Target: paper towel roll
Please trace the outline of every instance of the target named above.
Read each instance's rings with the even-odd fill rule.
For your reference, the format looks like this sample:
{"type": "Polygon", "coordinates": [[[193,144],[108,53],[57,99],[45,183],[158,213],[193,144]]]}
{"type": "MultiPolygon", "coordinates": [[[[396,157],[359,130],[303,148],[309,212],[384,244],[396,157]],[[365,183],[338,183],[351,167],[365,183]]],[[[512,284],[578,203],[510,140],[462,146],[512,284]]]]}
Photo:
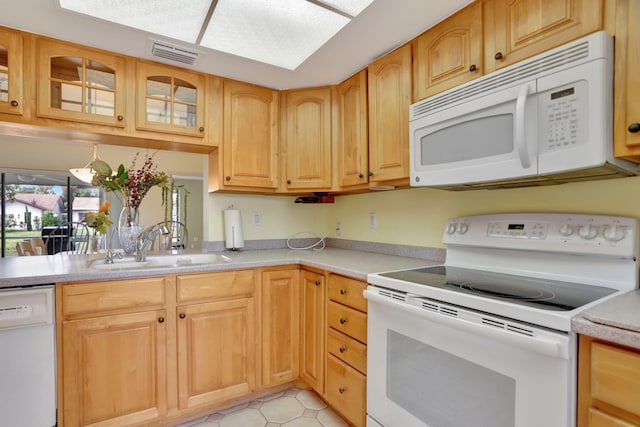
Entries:
{"type": "Polygon", "coordinates": [[[227,249],[236,250],[244,247],[244,241],[242,229],[242,223],[240,210],[230,207],[224,211],[225,235],[227,249]]]}

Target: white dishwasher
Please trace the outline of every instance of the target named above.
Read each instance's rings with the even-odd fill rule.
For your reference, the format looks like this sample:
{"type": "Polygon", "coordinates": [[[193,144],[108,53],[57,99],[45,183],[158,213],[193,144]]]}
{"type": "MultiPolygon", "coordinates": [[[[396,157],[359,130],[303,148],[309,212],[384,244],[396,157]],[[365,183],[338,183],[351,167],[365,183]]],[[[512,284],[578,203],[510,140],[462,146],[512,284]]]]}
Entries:
{"type": "Polygon", "coordinates": [[[15,427],[51,427],[57,425],[56,404],[54,294],[53,284],[26,288],[18,288],[0,289],[0,425],[15,427]]]}

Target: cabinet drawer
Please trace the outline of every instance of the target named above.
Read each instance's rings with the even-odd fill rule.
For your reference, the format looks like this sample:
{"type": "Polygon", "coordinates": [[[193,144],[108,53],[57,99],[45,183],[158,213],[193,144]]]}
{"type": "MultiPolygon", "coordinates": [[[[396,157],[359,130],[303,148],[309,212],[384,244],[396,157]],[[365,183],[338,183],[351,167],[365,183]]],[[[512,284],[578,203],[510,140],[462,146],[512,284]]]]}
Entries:
{"type": "Polygon", "coordinates": [[[365,426],[366,402],[366,376],[329,354],[327,357],[327,382],[326,397],[327,401],[349,421],[356,426],[365,426]]]}
{"type": "Polygon", "coordinates": [[[138,278],[130,280],[126,280],[95,282],[88,282],[64,284],[62,290],[63,312],[64,316],[128,308],[135,308],[138,312],[141,306],[146,307],[156,305],[165,305],[165,277],[153,277],[151,278],[138,278]]]}
{"type": "Polygon", "coordinates": [[[366,313],[363,313],[337,303],[333,301],[329,301],[328,306],[328,325],[333,328],[363,343],[367,343],[367,317],[366,313]]]}
{"type": "Polygon", "coordinates": [[[251,270],[237,270],[202,274],[184,275],[177,277],[177,302],[180,303],[210,299],[214,299],[250,295],[254,293],[254,272],[251,270]]]}
{"type": "Polygon", "coordinates": [[[329,280],[328,291],[329,295],[329,299],[340,303],[364,312],[367,312],[367,300],[363,297],[363,292],[366,288],[367,284],[364,282],[332,274],[331,273],[329,280]]]}
{"type": "Polygon", "coordinates": [[[640,399],[640,354],[624,349],[593,341],[591,352],[591,367],[592,371],[591,386],[591,393],[594,398],[640,416],[640,407],[638,403],[640,399]]]}
{"type": "Polygon", "coordinates": [[[593,408],[589,408],[589,427],[637,427],[637,424],[632,424],[618,418],[609,415],[598,410],[593,408]]]}
{"type": "Polygon", "coordinates": [[[329,352],[341,360],[355,368],[366,375],[367,346],[333,329],[329,329],[327,335],[327,348],[329,352]]]}

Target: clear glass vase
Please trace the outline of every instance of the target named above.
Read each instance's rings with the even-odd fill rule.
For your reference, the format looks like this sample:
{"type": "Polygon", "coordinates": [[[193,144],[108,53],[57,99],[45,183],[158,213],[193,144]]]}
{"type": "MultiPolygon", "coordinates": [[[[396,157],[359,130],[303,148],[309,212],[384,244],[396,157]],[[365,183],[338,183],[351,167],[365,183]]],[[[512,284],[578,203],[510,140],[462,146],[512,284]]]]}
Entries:
{"type": "Polygon", "coordinates": [[[136,243],[137,237],[143,230],[143,222],[138,208],[133,208],[125,206],[120,213],[118,224],[118,233],[119,239],[124,251],[128,255],[136,253],[136,243]]]}

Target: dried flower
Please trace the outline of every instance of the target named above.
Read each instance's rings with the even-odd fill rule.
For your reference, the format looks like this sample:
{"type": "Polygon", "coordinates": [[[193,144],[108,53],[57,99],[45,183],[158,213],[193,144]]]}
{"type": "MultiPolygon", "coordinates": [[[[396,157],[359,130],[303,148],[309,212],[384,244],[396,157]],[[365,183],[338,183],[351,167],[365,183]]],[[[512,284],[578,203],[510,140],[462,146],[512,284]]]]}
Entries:
{"type": "Polygon", "coordinates": [[[105,201],[100,207],[98,212],[89,212],[85,214],[85,220],[86,225],[95,229],[96,233],[103,234],[107,234],[109,227],[114,223],[109,216],[110,201],[105,201]]]}

